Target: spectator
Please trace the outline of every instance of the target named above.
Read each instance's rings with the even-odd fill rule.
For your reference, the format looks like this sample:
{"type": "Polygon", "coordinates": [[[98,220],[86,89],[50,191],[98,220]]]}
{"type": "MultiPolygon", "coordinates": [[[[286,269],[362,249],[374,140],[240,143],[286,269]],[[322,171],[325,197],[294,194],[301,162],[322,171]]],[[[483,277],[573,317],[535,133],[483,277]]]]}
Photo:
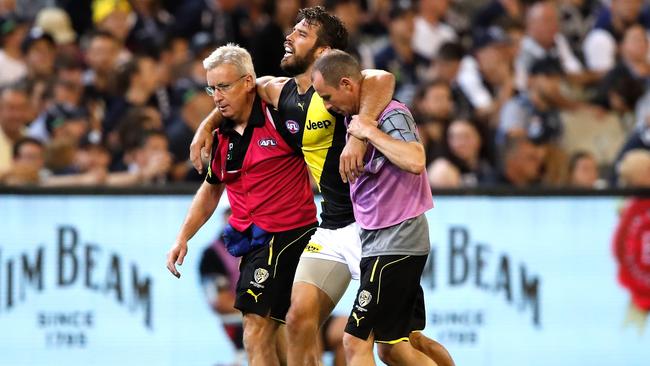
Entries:
{"type": "Polygon", "coordinates": [[[635,24],[627,28],[619,46],[620,52],[620,62],[617,64],[628,68],[631,75],[638,79],[646,81],[650,79],[650,63],[648,59],[648,53],[650,52],[649,43],[646,33],[646,29],[639,24],[635,24]]]}
{"type": "Polygon", "coordinates": [[[103,123],[103,131],[107,134],[112,132],[120,121],[128,112],[132,108],[139,106],[155,106],[154,94],[158,86],[158,75],[156,71],[156,59],[149,55],[139,55],[124,64],[119,66],[115,78],[115,82],[117,95],[113,98],[107,107],[106,114],[103,123]]]}
{"type": "Polygon", "coordinates": [[[498,121],[498,115],[502,106],[514,95],[514,76],[512,72],[512,66],[508,51],[509,41],[501,28],[492,27],[475,39],[473,55],[467,55],[463,59],[458,77],[458,82],[463,92],[467,96],[476,112],[477,117],[492,126],[496,125],[498,121]]]}
{"type": "Polygon", "coordinates": [[[515,84],[520,91],[525,91],[527,86],[528,71],[533,63],[538,60],[546,58],[554,58],[559,61],[565,74],[576,76],[576,78],[580,77],[583,71],[583,68],[580,62],[573,53],[567,41],[559,31],[559,22],[557,9],[554,3],[550,1],[535,2],[527,11],[526,26],[526,35],[523,39],[521,44],[520,51],[515,63],[515,84]]]}
{"type": "Polygon", "coordinates": [[[557,141],[562,131],[562,123],[559,109],[552,96],[559,92],[560,80],[563,73],[559,64],[553,59],[542,59],[533,64],[529,73],[527,92],[514,97],[507,102],[501,111],[497,134],[497,145],[501,145],[505,142],[506,136],[526,136],[537,143],[545,143],[551,141],[557,141]]]}
{"type": "MultiPolygon", "coordinates": [[[[122,47],[118,39],[108,32],[103,32],[99,31],[91,34],[88,39],[87,46],[84,53],[85,60],[89,68],[84,74],[85,96],[96,103],[100,109],[105,109],[108,102],[111,96],[110,86],[113,80],[118,58],[122,47]]],[[[105,117],[102,114],[101,119],[105,117]]]]}
{"type": "Polygon", "coordinates": [[[160,114],[155,108],[148,106],[131,108],[117,126],[116,133],[109,135],[109,139],[107,142],[107,146],[112,155],[111,171],[121,171],[128,170],[129,161],[125,161],[125,153],[136,148],[141,145],[143,136],[150,130],[161,130],[163,126],[160,114]]]}
{"type": "Polygon", "coordinates": [[[596,19],[594,12],[600,5],[598,0],[561,0],[559,3],[560,25],[561,32],[566,38],[573,52],[579,59],[584,60],[583,47],[582,47],[585,37],[594,25],[596,19]]]}
{"type": "Polygon", "coordinates": [[[559,185],[566,180],[567,162],[566,155],[560,143],[563,129],[563,125],[558,102],[555,97],[559,92],[562,73],[561,67],[555,59],[544,59],[535,62],[531,68],[528,83],[529,87],[527,93],[522,93],[506,103],[502,110],[496,136],[497,148],[501,147],[507,136],[525,136],[540,147],[543,158],[543,180],[545,184],[559,185]]]}
{"type": "Polygon", "coordinates": [[[203,7],[198,20],[200,25],[200,30],[206,32],[211,35],[218,45],[224,45],[229,42],[233,42],[243,47],[248,47],[250,38],[254,29],[250,21],[249,14],[247,10],[241,2],[237,0],[212,0],[210,1],[203,1],[203,7]]]}
{"type": "MultiPolygon", "coordinates": [[[[68,186],[93,185],[101,183],[105,177],[105,170],[88,169],[85,173],[81,174],[52,175],[51,171],[45,167],[46,157],[45,146],[38,140],[31,138],[23,138],[17,142],[14,148],[14,156],[12,170],[5,176],[4,183],[10,185],[15,185],[36,184],[53,187],[68,186]]],[[[65,146],[70,146],[64,144],[60,145],[58,141],[53,147],[55,149],[65,146]]],[[[51,158],[49,164],[52,164],[51,158]]]]}
{"type": "Polygon", "coordinates": [[[300,7],[300,0],[279,0],[274,2],[272,16],[268,22],[262,27],[254,32],[251,43],[251,53],[257,75],[267,75],[282,76],[286,75],[280,67],[280,62],[284,54],[284,46],[285,36],[292,28],[300,7]]]}
{"type": "Polygon", "coordinates": [[[2,46],[0,50],[0,87],[14,83],[26,76],[27,69],[21,48],[21,44],[29,29],[28,22],[12,13],[8,13],[0,18],[0,43],[2,46]]]}
{"type": "MultiPolygon", "coordinates": [[[[98,172],[108,172],[110,167],[111,159],[110,153],[106,147],[100,144],[96,144],[86,141],[82,141],[78,148],[75,158],[75,164],[81,173],[98,172]]],[[[106,180],[110,180],[110,173],[106,180]]]]}
{"type": "Polygon", "coordinates": [[[51,141],[46,148],[46,166],[51,175],[49,173],[46,178],[41,180],[41,184],[47,186],[92,186],[104,184],[107,178],[107,171],[104,169],[96,169],[87,171],[83,171],[78,164],[78,156],[80,152],[79,145],[69,139],[59,138],[51,141]]]}
{"type": "Polygon", "coordinates": [[[447,83],[440,81],[432,81],[420,87],[416,96],[414,104],[414,116],[421,132],[421,137],[425,148],[426,162],[428,164],[441,155],[442,151],[444,136],[444,132],[453,117],[453,109],[454,109],[451,89],[447,83]]]}
{"type": "Polygon", "coordinates": [[[82,106],[86,101],[84,98],[84,89],[83,80],[84,68],[80,61],[70,58],[60,57],[57,63],[57,75],[53,93],[53,97],[55,102],[65,103],[76,106],[82,106]]]}
{"type": "Polygon", "coordinates": [[[569,163],[569,178],[568,185],[572,187],[592,189],[595,188],[602,188],[604,183],[599,177],[598,166],[595,157],[591,153],[584,151],[578,151],[571,156],[569,163]]]}
{"type": "Polygon", "coordinates": [[[33,82],[38,81],[50,81],[54,76],[54,70],[56,55],[56,44],[52,36],[39,28],[32,28],[27,35],[21,44],[21,48],[25,58],[27,69],[27,79],[33,82]]]}
{"type": "Polygon", "coordinates": [[[14,85],[3,89],[0,93],[0,174],[8,170],[11,165],[13,150],[14,145],[25,135],[25,128],[30,119],[30,106],[27,92],[23,85],[14,85]]]}
{"type": "Polygon", "coordinates": [[[71,139],[77,145],[81,140],[89,131],[88,113],[85,109],[76,105],[63,102],[55,102],[38,117],[30,126],[28,130],[28,135],[39,140],[44,143],[48,143],[50,140],[63,137],[67,139],[71,139]]]}
{"type": "MultiPolygon", "coordinates": [[[[650,83],[650,63],[647,56],[650,51],[649,42],[645,29],[638,23],[627,28],[620,46],[620,59],[612,70],[607,73],[600,84],[598,92],[595,98],[596,103],[607,108],[611,104],[609,91],[613,89],[615,85],[619,85],[620,104],[628,107],[620,112],[625,112],[634,108],[635,126],[640,129],[646,125],[650,111],[650,93],[645,90],[650,83]],[[623,84],[619,79],[629,80],[623,84]],[[645,93],[641,96],[637,96],[639,92],[645,93]]],[[[626,124],[626,130],[630,130],[632,126],[626,124]]]]}
{"type": "Polygon", "coordinates": [[[117,39],[121,44],[125,44],[128,36],[134,24],[132,15],[134,15],[128,0],[94,0],[92,8],[92,17],[96,30],[107,32],[117,39]]]}
{"type": "Polygon", "coordinates": [[[411,46],[414,32],[414,12],[412,8],[403,6],[399,2],[391,8],[390,17],[391,20],[389,30],[389,44],[381,50],[375,55],[374,62],[376,68],[385,70],[394,74],[396,79],[395,92],[395,98],[406,104],[411,104],[417,87],[418,82],[424,78],[430,61],[417,53],[411,46]]]}
{"type": "Polygon", "coordinates": [[[489,28],[495,26],[500,26],[506,22],[517,21],[519,22],[523,20],[525,7],[521,0],[491,0],[477,11],[472,20],[472,24],[473,36],[475,37],[483,33],[489,28]]]}
{"type": "Polygon", "coordinates": [[[174,119],[174,86],[172,77],[173,61],[172,56],[170,52],[165,52],[157,47],[150,47],[148,53],[142,53],[147,57],[153,61],[153,65],[155,77],[153,79],[156,83],[152,86],[153,90],[149,103],[158,109],[165,126],[170,125],[174,119]]]}
{"type": "Polygon", "coordinates": [[[457,35],[453,28],[443,22],[444,18],[449,6],[449,0],[419,0],[417,16],[415,18],[415,30],[412,39],[412,45],[415,52],[429,59],[434,58],[439,48],[443,43],[457,41],[457,35]]]}
{"type": "Polygon", "coordinates": [[[587,35],[584,41],[583,48],[585,56],[586,64],[589,69],[602,74],[612,69],[615,65],[617,54],[617,43],[621,41],[626,30],[635,23],[639,23],[646,29],[650,28],[650,8],[644,7],[642,0],[611,0],[611,5],[607,8],[602,9],[593,28],[587,35]]]}
{"type": "Polygon", "coordinates": [[[127,47],[136,53],[140,53],[145,52],[151,48],[159,49],[163,47],[165,41],[166,35],[173,25],[173,18],[162,6],[162,0],[134,0],[129,2],[133,8],[135,15],[135,23],[131,29],[126,40],[127,47]]]}
{"type": "Polygon", "coordinates": [[[393,3],[391,0],[374,0],[376,1],[366,2],[367,9],[364,23],[362,27],[362,32],[374,38],[385,36],[390,22],[389,16],[393,3]]]}
{"type": "Polygon", "coordinates": [[[539,184],[541,177],[541,171],[543,159],[543,151],[535,144],[525,137],[518,137],[514,136],[507,138],[503,146],[502,153],[501,168],[496,180],[497,184],[520,188],[527,188],[535,186],[539,184]]]}
{"type": "Polygon", "coordinates": [[[457,167],[447,160],[437,160],[437,163],[431,165],[427,170],[428,182],[432,188],[443,188],[441,189],[460,188],[462,185],[462,179],[460,171],[457,167]]]}
{"type": "MultiPolygon", "coordinates": [[[[483,0],[479,1],[419,0],[417,13],[412,10],[413,0],[317,0],[345,22],[350,33],[351,50],[369,67],[383,68],[396,74],[396,98],[411,104],[424,139],[429,163],[441,157],[432,176],[438,176],[446,186],[466,184],[466,169],[451,158],[451,121],[472,120],[480,127],[482,158],[492,158],[497,143],[502,146],[509,135],[527,137],[536,143],[542,159],[539,182],[569,182],[567,160],[560,147],[585,149],[585,142],[594,145],[598,162],[609,163],[616,148],[598,138],[607,128],[588,136],[578,132],[580,124],[570,124],[564,137],[559,117],[588,100],[598,103],[612,120],[619,118],[630,136],[620,155],[633,148],[650,148],[650,91],[637,100],[639,92],[650,86],[650,52],[646,30],[650,24],[650,9],[639,0],[571,0],[549,1],[517,0],[483,0]],[[604,35],[613,46],[612,67],[595,89],[582,89],[603,74],[583,71],[575,45],[585,49],[588,41],[580,41],[592,21],[597,20],[590,33],[604,35]],[[541,60],[555,60],[563,71],[560,78],[556,72],[527,75],[532,66],[541,60]],[[473,27],[463,28],[473,18],[473,27]],[[605,2],[602,11],[593,10],[605,2]],[[471,53],[463,48],[471,44],[471,53]]],[[[39,10],[34,25],[46,33],[29,33],[29,22],[14,15],[16,4],[9,4],[0,14],[0,88],[17,79],[27,80],[28,108],[22,111],[25,121],[32,121],[26,133],[44,142],[46,158],[70,175],[50,177],[60,179],[97,172],[94,177],[77,180],[82,184],[130,185],[150,181],[136,170],[128,171],[146,130],[165,129],[173,155],[169,176],[162,180],[201,179],[187,164],[187,147],[196,124],[211,104],[201,93],[206,78],[201,62],[219,43],[234,40],[265,56],[254,58],[280,73],[267,46],[282,50],[282,41],[270,42],[268,37],[283,38],[283,29],[291,26],[296,7],[308,5],[300,1],[187,0],[182,2],[145,0],[39,1],[26,7],[39,10]],[[57,118],[58,109],[83,111],[83,122],[57,118]],[[143,63],[140,55],[152,55],[143,63]],[[123,66],[131,64],[131,73],[123,66]]],[[[14,144],[0,127],[0,151],[5,151],[4,170],[13,164],[10,152],[14,144]]],[[[598,114],[569,113],[567,121],[581,117],[598,119],[598,114]]],[[[16,139],[24,136],[24,121],[16,139]]],[[[54,179],[41,180],[39,184],[53,184],[54,179]]]]}
{"type": "Polygon", "coordinates": [[[54,7],[47,7],[40,10],[37,15],[35,21],[35,26],[42,29],[46,33],[50,34],[53,38],[56,44],[58,53],[66,55],[70,57],[79,57],[79,49],[76,42],[77,35],[72,28],[71,20],[68,14],[62,9],[54,7]]]}
{"type": "Polygon", "coordinates": [[[72,141],[77,146],[79,145],[83,137],[85,137],[89,131],[88,115],[86,110],[82,108],[70,107],[62,105],[54,105],[52,109],[52,113],[46,120],[46,125],[51,134],[52,139],[64,139],[72,141]]]}
{"type": "Polygon", "coordinates": [[[178,79],[182,77],[186,71],[186,67],[190,60],[190,55],[189,40],[173,34],[168,34],[161,50],[160,60],[163,67],[168,69],[165,73],[169,80],[164,80],[163,76],[161,82],[165,82],[170,85],[174,85],[178,79]]]}
{"type": "Polygon", "coordinates": [[[367,47],[362,44],[361,35],[361,28],[363,17],[363,10],[360,0],[328,0],[327,9],[340,19],[345,26],[348,32],[348,45],[345,51],[358,59],[361,65],[372,65],[372,51],[367,47]]]}
{"type": "MultiPolygon", "coordinates": [[[[62,176],[69,176],[78,174],[80,172],[78,168],[75,164],[75,159],[78,149],[78,144],[71,140],[62,136],[48,142],[46,146],[46,168],[51,171],[53,175],[62,176]]],[[[103,180],[103,179],[94,183],[100,184],[103,180]]]]}
{"type": "Polygon", "coordinates": [[[650,125],[644,124],[643,126],[633,130],[621,148],[614,163],[614,168],[611,173],[610,182],[613,185],[618,185],[618,176],[619,172],[618,168],[622,160],[627,153],[634,150],[643,150],[650,151],[650,125]]]}
{"type": "Polygon", "coordinates": [[[508,47],[508,54],[507,58],[509,59],[511,64],[513,64],[517,58],[520,52],[521,46],[522,41],[525,35],[525,30],[523,22],[515,21],[508,22],[503,22],[502,28],[506,35],[508,47]]]}
{"type": "Polygon", "coordinates": [[[627,152],[623,157],[618,165],[618,172],[619,176],[618,183],[618,187],[639,188],[646,188],[650,187],[650,151],[643,149],[635,149],[627,152]]]}
{"type": "MultiPolygon", "coordinates": [[[[28,135],[44,142],[46,142],[50,139],[51,127],[47,125],[46,121],[50,115],[58,113],[52,111],[62,108],[66,110],[79,110],[84,109],[83,92],[83,70],[80,64],[68,61],[60,62],[56,80],[53,87],[52,98],[47,102],[48,106],[29,126],[28,135]]],[[[99,126],[93,126],[93,129],[99,129],[99,126]]]]}
{"type": "MultiPolygon", "coordinates": [[[[460,186],[467,187],[474,187],[494,181],[494,170],[488,160],[479,128],[475,123],[467,120],[457,119],[452,122],[447,130],[447,139],[446,148],[443,156],[435,160],[429,168],[434,171],[448,169],[451,165],[460,175],[460,186]]],[[[434,186],[440,186],[437,181],[430,176],[430,183],[434,186]]],[[[434,178],[444,174],[434,174],[434,178]]],[[[444,186],[444,182],[440,185],[444,186]]]]}
{"type": "Polygon", "coordinates": [[[53,84],[55,77],[55,72],[56,46],[54,40],[51,35],[38,28],[32,28],[23,41],[21,45],[21,49],[25,58],[27,69],[27,74],[25,78],[29,86],[31,94],[31,101],[34,111],[41,111],[45,104],[46,94],[53,84]]]}
{"type": "Polygon", "coordinates": [[[201,180],[201,178],[192,167],[189,158],[189,146],[196,130],[203,119],[211,112],[214,107],[214,101],[203,90],[202,85],[188,85],[183,94],[183,103],[178,121],[167,128],[167,135],[169,138],[170,149],[174,156],[174,168],[172,174],[172,180],[201,180]]]}
{"type": "Polygon", "coordinates": [[[463,47],[459,44],[455,43],[445,43],[440,48],[437,55],[431,63],[430,70],[431,80],[438,80],[447,83],[451,88],[453,103],[453,115],[457,118],[473,118],[476,113],[469,99],[460,86],[458,82],[458,78],[461,62],[465,55],[463,47]]]}
{"type": "Polygon", "coordinates": [[[26,137],[17,141],[13,149],[13,163],[10,170],[3,177],[0,173],[0,181],[8,185],[33,185],[39,183],[44,171],[45,159],[45,153],[43,144],[39,141],[35,139],[26,137]]]}
{"type": "Polygon", "coordinates": [[[217,46],[215,39],[209,34],[205,32],[195,34],[190,43],[191,56],[192,56],[189,63],[186,78],[190,79],[190,82],[199,85],[207,85],[205,78],[205,70],[203,67],[202,62],[217,46]]]}
{"type": "Polygon", "coordinates": [[[128,168],[128,173],[131,173],[136,180],[132,182],[128,184],[140,183],[138,182],[162,184],[166,182],[171,168],[172,159],[168,149],[168,139],[162,130],[150,130],[143,133],[138,145],[130,149],[126,150],[125,158],[128,168]]]}
{"type": "MultiPolygon", "coordinates": [[[[597,105],[608,110],[617,113],[624,121],[626,114],[634,112],[639,100],[643,96],[645,80],[637,78],[627,66],[621,64],[616,67],[607,73],[604,79],[599,83],[599,87],[593,101],[597,105]]],[[[628,132],[632,129],[635,118],[632,115],[631,122],[626,124],[625,128],[628,132]]],[[[645,115],[648,106],[639,105],[639,110],[645,115]]],[[[644,124],[642,116],[638,121],[639,127],[644,124]]]]}

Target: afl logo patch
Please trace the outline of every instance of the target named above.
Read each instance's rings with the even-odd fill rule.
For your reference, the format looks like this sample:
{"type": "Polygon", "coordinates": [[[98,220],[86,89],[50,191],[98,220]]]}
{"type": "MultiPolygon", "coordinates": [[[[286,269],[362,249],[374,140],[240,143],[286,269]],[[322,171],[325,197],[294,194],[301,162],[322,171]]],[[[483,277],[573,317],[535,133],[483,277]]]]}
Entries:
{"type": "Polygon", "coordinates": [[[266,269],[262,268],[257,268],[254,273],[254,278],[255,282],[259,283],[263,283],[269,276],[269,272],[266,269]]]}
{"type": "Polygon", "coordinates": [[[364,290],[360,292],[358,298],[358,302],[361,307],[364,307],[369,304],[372,299],[372,295],[368,291],[364,290]]]}
{"type": "Polygon", "coordinates": [[[287,120],[285,123],[285,124],[287,128],[290,133],[295,134],[299,132],[300,128],[298,122],[291,120],[287,120]]]}
{"type": "Polygon", "coordinates": [[[277,142],[274,139],[270,138],[264,138],[266,139],[261,139],[258,141],[258,145],[262,147],[270,147],[277,146],[277,142]]]}

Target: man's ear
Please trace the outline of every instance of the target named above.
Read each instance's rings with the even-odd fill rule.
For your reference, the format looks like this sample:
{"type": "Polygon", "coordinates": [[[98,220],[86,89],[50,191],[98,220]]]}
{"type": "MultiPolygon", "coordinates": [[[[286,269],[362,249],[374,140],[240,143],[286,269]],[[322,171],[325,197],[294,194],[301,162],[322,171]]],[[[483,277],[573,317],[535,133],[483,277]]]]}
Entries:
{"type": "Polygon", "coordinates": [[[251,76],[252,75],[247,75],[246,78],[245,82],[247,83],[247,88],[249,92],[256,89],[257,88],[256,79],[251,76]]]}
{"type": "Polygon", "coordinates": [[[351,79],[347,77],[343,77],[339,82],[339,88],[343,88],[344,89],[347,91],[352,91],[353,87],[353,83],[351,79]]]}
{"type": "Polygon", "coordinates": [[[315,54],[316,58],[320,57],[325,54],[331,50],[331,47],[327,46],[322,46],[317,49],[315,54]]]}

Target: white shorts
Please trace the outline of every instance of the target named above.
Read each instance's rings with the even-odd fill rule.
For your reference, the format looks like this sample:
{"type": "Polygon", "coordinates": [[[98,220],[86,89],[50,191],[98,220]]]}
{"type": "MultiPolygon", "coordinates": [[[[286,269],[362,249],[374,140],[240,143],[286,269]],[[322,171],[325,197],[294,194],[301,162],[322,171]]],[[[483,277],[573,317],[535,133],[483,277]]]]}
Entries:
{"type": "Polygon", "coordinates": [[[359,233],[359,228],[356,223],[352,223],[347,226],[334,230],[330,229],[318,228],[312,236],[301,257],[320,259],[339,262],[347,265],[352,279],[358,280],[360,275],[361,245],[359,233]]]}

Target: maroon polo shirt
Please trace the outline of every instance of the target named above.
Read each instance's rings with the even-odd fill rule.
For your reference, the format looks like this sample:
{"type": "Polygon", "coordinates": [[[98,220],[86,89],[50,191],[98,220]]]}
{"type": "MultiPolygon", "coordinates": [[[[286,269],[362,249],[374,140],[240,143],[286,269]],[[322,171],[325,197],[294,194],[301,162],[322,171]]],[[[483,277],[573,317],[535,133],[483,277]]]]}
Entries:
{"type": "Polygon", "coordinates": [[[234,121],[225,119],[221,128],[215,131],[212,154],[206,181],[212,184],[224,183],[232,211],[229,222],[237,230],[243,232],[253,223],[269,232],[281,232],[304,226],[316,222],[316,208],[309,182],[308,173],[303,157],[290,148],[275,128],[272,112],[257,95],[248,123],[242,136],[234,130],[234,121]]]}

